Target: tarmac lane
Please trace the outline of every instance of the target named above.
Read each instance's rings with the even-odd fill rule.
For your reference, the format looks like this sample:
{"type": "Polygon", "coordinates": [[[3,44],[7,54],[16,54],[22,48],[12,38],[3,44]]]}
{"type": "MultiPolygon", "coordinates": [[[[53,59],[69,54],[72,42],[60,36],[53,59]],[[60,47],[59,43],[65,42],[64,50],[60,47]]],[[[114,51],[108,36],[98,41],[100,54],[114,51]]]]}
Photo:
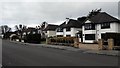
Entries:
{"type": "Polygon", "coordinates": [[[37,46],[38,47],[34,46],[24,45],[17,43],[13,43],[8,40],[3,40],[2,45],[2,65],[5,66],[118,66],[118,57],[114,56],[110,56],[102,55],[91,54],[83,53],[75,51],[76,52],[66,50],[62,50],[50,48],[46,48],[37,46]]]}

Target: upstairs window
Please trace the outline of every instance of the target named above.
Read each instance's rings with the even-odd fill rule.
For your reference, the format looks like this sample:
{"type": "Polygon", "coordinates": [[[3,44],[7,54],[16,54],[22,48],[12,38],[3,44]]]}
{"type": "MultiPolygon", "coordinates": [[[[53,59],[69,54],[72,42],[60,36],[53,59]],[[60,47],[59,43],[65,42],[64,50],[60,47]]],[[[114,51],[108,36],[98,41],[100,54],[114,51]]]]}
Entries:
{"type": "Polygon", "coordinates": [[[66,31],[71,31],[71,29],[70,28],[66,28],[66,31]]]}
{"type": "Polygon", "coordinates": [[[88,23],[90,24],[85,24],[85,30],[95,30],[95,24],[94,24],[88,23]]]}
{"type": "Polygon", "coordinates": [[[58,27],[57,32],[63,32],[63,28],[59,28],[58,27]]]}
{"type": "Polygon", "coordinates": [[[101,29],[110,28],[110,23],[102,23],[101,25],[101,29]]]}

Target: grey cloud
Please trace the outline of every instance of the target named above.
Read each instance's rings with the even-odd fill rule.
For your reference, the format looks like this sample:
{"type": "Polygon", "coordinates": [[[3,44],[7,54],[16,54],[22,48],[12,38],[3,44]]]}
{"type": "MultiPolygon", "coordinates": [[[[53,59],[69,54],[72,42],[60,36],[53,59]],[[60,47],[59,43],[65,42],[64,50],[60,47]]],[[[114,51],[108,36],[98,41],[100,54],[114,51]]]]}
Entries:
{"type": "Polygon", "coordinates": [[[21,23],[24,24],[28,25],[33,24],[39,24],[44,21],[47,21],[49,23],[54,23],[65,20],[66,17],[75,18],[83,16],[86,16],[89,12],[90,11],[93,9],[100,8],[102,8],[102,11],[104,11],[112,15],[113,16],[117,17],[118,15],[118,3],[116,2],[92,2],[94,3],[90,2],[3,2],[5,3],[0,3],[0,24],[10,24],[12,25],[21,23]]]}

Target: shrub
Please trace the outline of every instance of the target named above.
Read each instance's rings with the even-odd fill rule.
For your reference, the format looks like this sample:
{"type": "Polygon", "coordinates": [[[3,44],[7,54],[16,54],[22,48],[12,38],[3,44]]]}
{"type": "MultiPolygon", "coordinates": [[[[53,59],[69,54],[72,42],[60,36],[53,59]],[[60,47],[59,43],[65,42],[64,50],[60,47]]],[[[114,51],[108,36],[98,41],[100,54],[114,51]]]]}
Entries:
{"type": "Polygon", "coordinates": [[[40,43],[41,41],[41,35],[39,34],[30,34],[25,37],[25,42],[32,43],[40,43]]]}

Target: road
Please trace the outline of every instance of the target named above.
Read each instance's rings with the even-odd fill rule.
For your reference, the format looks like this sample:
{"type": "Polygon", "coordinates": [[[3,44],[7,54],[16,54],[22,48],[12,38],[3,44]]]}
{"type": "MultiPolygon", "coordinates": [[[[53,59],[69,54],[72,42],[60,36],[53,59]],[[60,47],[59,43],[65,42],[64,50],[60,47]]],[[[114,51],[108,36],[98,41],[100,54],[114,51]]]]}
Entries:
{"type": "Polygon", "coordinates": [[[2,47],[2,65],[5,66],[117,66],[118,64],[118,57],[112,56],[99,55],[95,54],[90,54],[82,53],[79,51],[74,52],[74,51],[63,50],[48,48],[37,46],[33,46],[18,44],[18,43],[16,44],[12,42],[10,42],[7,40],[3,40],[2,47]]]}

